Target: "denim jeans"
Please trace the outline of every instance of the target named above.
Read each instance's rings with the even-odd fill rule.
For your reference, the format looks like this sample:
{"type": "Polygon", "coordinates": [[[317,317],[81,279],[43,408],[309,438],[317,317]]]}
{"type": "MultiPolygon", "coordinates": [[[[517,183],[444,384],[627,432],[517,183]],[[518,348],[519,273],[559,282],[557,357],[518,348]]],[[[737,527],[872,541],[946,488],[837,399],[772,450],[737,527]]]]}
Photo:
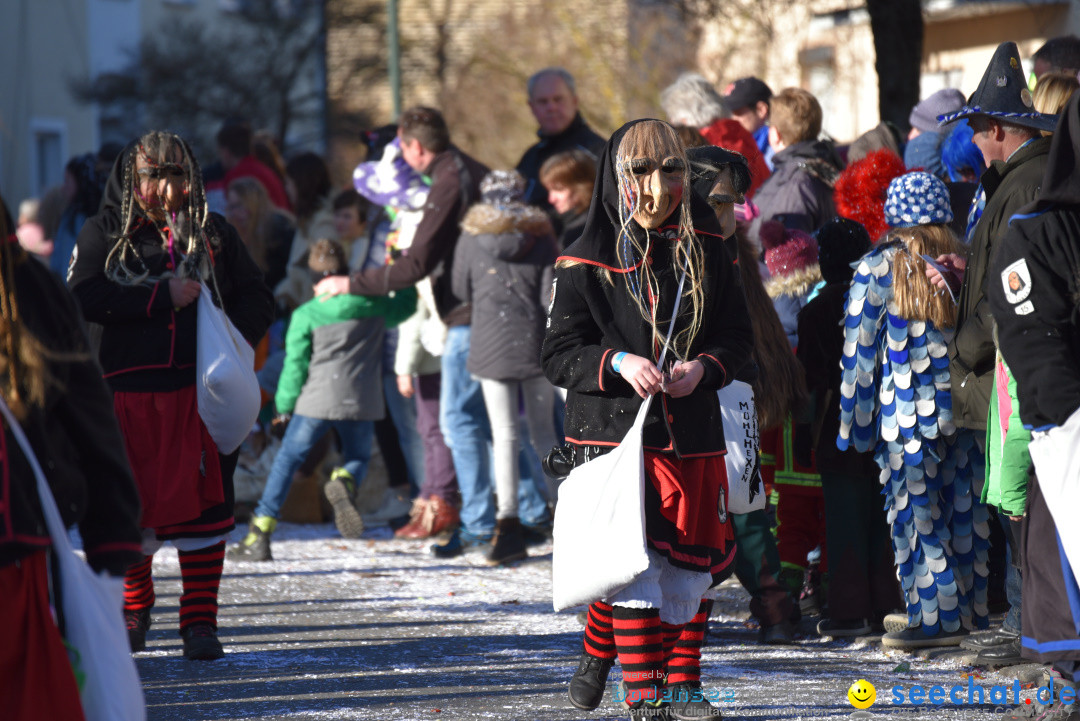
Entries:
{"type": "Polygon", "coordinates": [[[415,496],[424,482],[425,478],[423,445],[418,430],[417,411],[415,398],[405,398],[399,391],[397,385],[397,376],[392,373],[385,373],[383,377],[386,408],[397,432],[402,453],[405,459],[409,483],[411,487],[411,494],[415,496]]]}
{"type": "MultiPolygon", "coordinates": [[[[442,357],[442,373],[440,395],[440,426],[446,443],[452,454],[462,501],[460,516],[463,529],[470,536],[482,538],[493,534],[495,522],[495,507],[493,491],[491,432],[480,384],[466,369],[472,328],[468,326],[449,327],[442,357]]],[[[519,489],[519,514],[522,522],[529,524],[542,523],[549,521],[546,500],[537,488],[539,459],[529,446],[518,456],[522,474],[519,489]]]]}
{"type": "Polygon", "coordinates": [[[332,428],[336,430],[343,446],[344,468],[351,473],[358,484],[364,479],[370,458],[375,424],[371,421],[328,420],[312,418],[300,415],[293,415],[270,471],[264,491],[254,512],[254,516],[266,516],[278,519],[294,475],[304,461],[313,446],[332,428]]]}

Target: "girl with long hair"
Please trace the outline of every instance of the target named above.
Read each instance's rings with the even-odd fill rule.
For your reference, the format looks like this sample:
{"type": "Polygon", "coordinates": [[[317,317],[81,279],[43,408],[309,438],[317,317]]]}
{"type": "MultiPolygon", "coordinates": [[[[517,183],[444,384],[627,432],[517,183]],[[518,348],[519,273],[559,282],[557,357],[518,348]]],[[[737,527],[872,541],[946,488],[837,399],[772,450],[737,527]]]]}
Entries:
{"type": "Polygon", "coordinates": [[[926,277],[926,259],[958,252],[959,243],[947,224],[953,219],[945,183],[925,172],[915,172],[898,177],[890,184],[885,212],[893,229],[857,266],[845,308],[845,341],[841,382],[841,423],[836,445],[841,450],[873,451],[881,473],[897,569],[908,610],[898,629],[887,615],[884,646],[904,648],[957,645],[971,629],[987,627],[987,556],[989,545],[988,509],[973,494],[973,481],[983,475],[983,462],[973,433],[953,426],[947,341],[956,324],[956,304],[947,290],[935,287],[926,277]]]}

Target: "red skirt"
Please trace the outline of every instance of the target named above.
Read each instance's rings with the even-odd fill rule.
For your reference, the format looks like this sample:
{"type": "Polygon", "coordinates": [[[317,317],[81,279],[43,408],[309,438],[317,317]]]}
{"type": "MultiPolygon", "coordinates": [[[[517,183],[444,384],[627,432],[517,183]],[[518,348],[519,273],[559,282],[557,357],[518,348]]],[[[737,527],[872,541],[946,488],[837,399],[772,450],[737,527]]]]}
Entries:
{"type": "Polygon", "coordinates": [[[141,526],[145,528],[159,528],[176,525],[199,518],[204,510],[223,503],[225,497],[217,448],[198,415],[195,385],[175,391],[154,393],[114,392],[114,409],[124,438],[127,454],[142,500],[141,526]]]}
{"type": "Polygon", "coordinates": [[[83,721],[84,717],[78,689],[66,648],[51,613],[46,566],[48,551],[38,551],[16,563],[0,567],[0,615],[6,626],[4,643],[0,643],[0,697],[3,701],[3,718],[12,721],[40,721],[44,719],[63,719],[67,721],[83,721]]]}
{"type": "Polygon", "coordinates": [[[646,475],[650,482],[646,487],[646,534],[651,547],[666,557],[672,565],[694,571],[712,573],[715,584],[729,575],[734,548],[734,535],[729,515],[721,521],[720,508],[720,492],[728,494],[726,464],[723,455],[684,459],[668,455],[646,452],[644,458],[646,475]]]}

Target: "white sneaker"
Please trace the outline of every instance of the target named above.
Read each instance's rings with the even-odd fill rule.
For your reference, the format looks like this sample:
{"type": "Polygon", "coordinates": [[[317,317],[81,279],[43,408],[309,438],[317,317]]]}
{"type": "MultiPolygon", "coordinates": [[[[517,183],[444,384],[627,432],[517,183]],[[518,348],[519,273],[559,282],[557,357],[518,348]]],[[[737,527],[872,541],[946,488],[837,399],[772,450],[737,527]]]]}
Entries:
{"type": "Polygon", "coordinates": [[[385,491],[381,502],[378,508],[369,514],[363,514],[362,518],[366,526],[371,527],[385,526],[393,519],[408,517],[412,508],[412,501],[409,497],[407,490],[388,487],[385,491]]]}

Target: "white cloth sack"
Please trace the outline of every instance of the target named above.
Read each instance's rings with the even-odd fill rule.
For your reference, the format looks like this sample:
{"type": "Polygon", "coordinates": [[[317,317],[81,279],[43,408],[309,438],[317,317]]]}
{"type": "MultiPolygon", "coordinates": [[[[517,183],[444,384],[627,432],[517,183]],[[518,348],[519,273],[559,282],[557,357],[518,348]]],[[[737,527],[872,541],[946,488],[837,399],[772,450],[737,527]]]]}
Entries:
{"type": "Polygon", "coordinates": [[[226,455],[236,450],[246,438],[257,418],[261,404],[261,395],[254,368],[254,349],[250,346],[221,309],[214,305],[209,288],[204,283],[198,299],[198,315],[196,361],[197,379],[197,403],[199,414],[220,453],[226,455]]]}
{"type": "Polygon", "coordinates": [[[617,448],[606,454],[574,468],[559,487],[553,530],[554,543],[552,568],[553,606],[556,611],[608,597],[626,587],[649,566],[646,544],[644,514],[644,491],[645,475],[642,442],[642,430],[652,397],[643,402],[633,425],[617,448]]]}
{"type": "Polygon", "coordinates": [[[1034,465],[1038,484],[1045,498],[1066,555],[1075,577],[1080,578],[1080,525],[1076,521],[1076,509],[1080,508],[1080,410],[1076,410],[1065,423],[1046,432],[1034,432],[1028,449],[1034,465]]]}
{"type": "Polygon", "coordinates": [[[725,457],[728,482],[727,510],[731,513],[742,514],[766,508],[766,499],[760,473],[759,451],[760,445],[757,419],[752,387],[745,382],[734,381],[718,391],[727,453],[725,457]]]}
{"type": "MultiPolygon", "coordinates": [[[[617,448],[606,454],[574,468],[559,487],[553,531],[553,560],[552,564],[553,606],[556,611],[610,597],[627,586],[649,567],[645,529],[644,491],[645,477],[642,438],[643,427],[653,397],[649,396],[642,403],[634,423],[617,448]]],[[[680,278],[668,331],[657,366],[662,369],[680,306],[686,276],[685,271],[680,278]]]]}
{"type": "Polygon", "coordinates": [[[146,721],[144,694],[131,653],[123,616],[123,578],[110,578],[107,574],[96,575],[83,559],[76,555],[40,465],[24,433],[4,401],[0,398],[0,410],[34,472],[43,512],[59,567],[59,579],[54,579],[60,588],[67,643],[79,654],[73,661],[74,669],[86,675],[81,694],[82,705],[87,721],[146,721]]]}

